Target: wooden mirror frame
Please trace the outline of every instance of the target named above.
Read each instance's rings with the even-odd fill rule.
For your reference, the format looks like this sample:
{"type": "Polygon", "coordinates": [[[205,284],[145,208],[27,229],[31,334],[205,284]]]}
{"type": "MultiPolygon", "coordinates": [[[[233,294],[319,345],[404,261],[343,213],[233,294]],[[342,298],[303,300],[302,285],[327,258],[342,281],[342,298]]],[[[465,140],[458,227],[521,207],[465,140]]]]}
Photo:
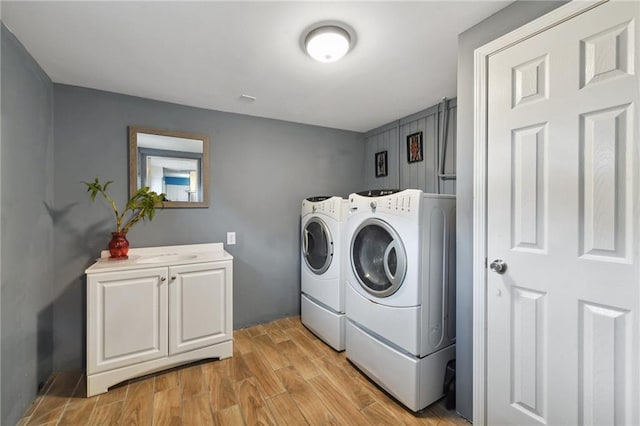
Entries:
{"type": "Polygon", "coordinates": [[[138,190],[137,184],[138,168],[138,133],[152,134],[156,135],[181,138],[199,140],[203,142],[202,163],[202,201],[187,202],[181,201],[166,201],[163,205],[164,208],[209,208],[209,194],[210,190],[209,185],[209,136],[202,134],[188,132],[165,130],[139,126],[129,126],[129,198],[138,190]]]}

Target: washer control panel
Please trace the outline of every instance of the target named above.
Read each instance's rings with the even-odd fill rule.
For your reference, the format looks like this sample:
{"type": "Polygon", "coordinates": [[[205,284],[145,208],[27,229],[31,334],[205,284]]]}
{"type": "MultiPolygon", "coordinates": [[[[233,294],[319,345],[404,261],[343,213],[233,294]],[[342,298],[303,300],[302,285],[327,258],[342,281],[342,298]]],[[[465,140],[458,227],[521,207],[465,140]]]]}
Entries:
{"type": "Polygon", "coordinates": [[[330,216],[339,221],[341,221],[343,216],[343,204],[347,201],[339,197],[335,196],[324,199],[321,201],[311,201],[308,199],[303,200],[302,205],[302,216],[310,214],[322,214],[330,216]]]}

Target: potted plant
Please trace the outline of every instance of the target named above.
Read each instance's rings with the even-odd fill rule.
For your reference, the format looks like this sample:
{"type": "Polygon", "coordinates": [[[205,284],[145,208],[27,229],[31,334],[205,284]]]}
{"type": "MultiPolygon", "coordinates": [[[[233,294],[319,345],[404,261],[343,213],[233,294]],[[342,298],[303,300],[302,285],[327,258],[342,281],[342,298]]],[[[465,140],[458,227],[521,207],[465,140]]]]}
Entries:
{"type": "Polygon", "coordinates": [[[126,238],[126,234],[134,224],[142,220],[152,220],[155,214],[156,207],[163,207],[163,203],[166,199],[166,194],[163,193],[159,194],[150,190],[147,186],[140,188],[136,192],[127,202],[124,210],[120,213],[114,200],[106,193],[108,186],[114,181],[108,181],[102,185],[97,177],[93,182],[82,182],[87,186],[87,190],[90,194],[91,200],[95,201],[97,194],[101,194],[111,206],[116,218],[116,230],[112,234],[112,238],[109,243],[110,259],[128,259],[129,242],[126,238]]]}

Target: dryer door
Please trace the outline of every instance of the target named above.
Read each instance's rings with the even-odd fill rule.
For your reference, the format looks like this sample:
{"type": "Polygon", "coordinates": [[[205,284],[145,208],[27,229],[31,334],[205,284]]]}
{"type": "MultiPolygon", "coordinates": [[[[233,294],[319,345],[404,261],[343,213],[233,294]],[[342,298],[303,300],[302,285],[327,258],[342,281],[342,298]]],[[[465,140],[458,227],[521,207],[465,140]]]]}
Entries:
{"type": "Polygon", "coordinates": [[[323,220],[317,217],[312,217],[305,225],[302,232],[302,248],[303,256],[307,265],[312,272],[319,275],[324,273],[330,267],[333,256],[333,248],[334,244],[329,229],[323,220]]]}
{"type": "Polygon", "coordinates": [[[386,297],[396,292],[402,284],[406,271],[406,254],[402,242],[394,229],[381,219],[372,218],[364,221],[356,230],[351,242],[351,264],[354,272],[360,284],[365,291],[377,297],[386,297]]]}

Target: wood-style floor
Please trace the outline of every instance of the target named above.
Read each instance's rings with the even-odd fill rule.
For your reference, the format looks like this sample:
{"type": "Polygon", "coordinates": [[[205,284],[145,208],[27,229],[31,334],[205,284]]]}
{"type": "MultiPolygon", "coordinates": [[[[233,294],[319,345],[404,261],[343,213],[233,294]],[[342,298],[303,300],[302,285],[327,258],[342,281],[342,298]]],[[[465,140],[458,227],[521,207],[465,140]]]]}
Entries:
{"type": "Polygon", "coordinates": [[[446,409],[441,401],[414,415],[378,388],[348,362],[344,353],[337,353],[318,339],[303,326],[297,316],[234,331],[234,357],[225,360],[196,363],[130,381],[113,388],[107,393],[90,398],[85,397],[85,377],[80,371],[63,372],[52,375],[19,424],[24,425],[229,425],[304,425],[309,424],[368,425],[470,425],[467,421],[446,409]]]}

